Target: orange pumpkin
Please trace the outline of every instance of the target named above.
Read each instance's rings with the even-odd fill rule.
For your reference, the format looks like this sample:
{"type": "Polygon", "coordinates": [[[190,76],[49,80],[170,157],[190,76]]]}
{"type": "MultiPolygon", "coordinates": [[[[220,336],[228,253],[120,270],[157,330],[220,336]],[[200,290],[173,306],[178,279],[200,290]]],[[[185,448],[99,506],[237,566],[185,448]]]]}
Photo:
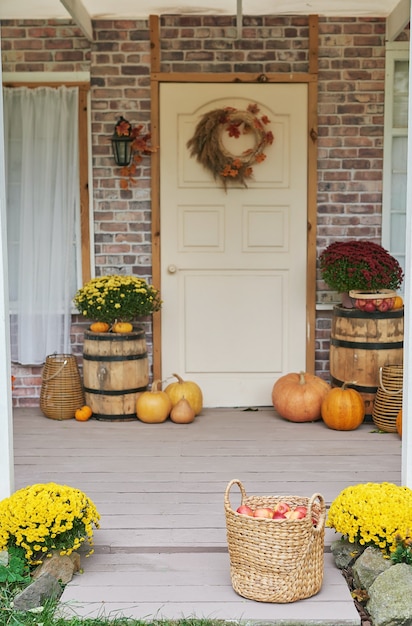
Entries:
{"type": "Polygon", "coordinates": [[[116,322],[112,327],[112,331],[115,333],[129,333],[133,331],[133,326],[131,323],[127,322],[116,322]]]}
{"type": "Polygon", "coordinates": [[[272,402],[275,409],[281,417],[293,422],[308,422],[317,420],[321,418],[321,404],[325,396],[330,390],[330,385],[320,377],[304,372],[299,373],[290,373],[283,376],[276,381],[272,390],[272,402]]]}
{"type": "Polygon", "coordinates": [[[399,309],[403,307],[403,301],[402,297],[397,295],[394,299],[394,303],[392,309],[399,309]]]}
{"type": "Polygon", "coordinates": [[[96,322],[92,324],[91,323],[90,330],[93,332],[103,333],[108,332],[110,327],[108,323],[102,322],[96,322]]]}
{"type": "Polygon", "coordinates": [[[92,415],[92,409],[87,405],[85,405],[75,411],[75,419],[78,421],[87,421],[92,415]]]}
{"type": "Polygon", "coordinates": [[[328,427],[335,430],[345,431],[357,429],[363,421],[365,416],[365,403],[360,393],[356,390],[347,386],[345,382],[342,387],[337,387],[330,390],[323,401],[321,407],[321,411],[322,419],[328,427]]]}
{"type": "Polygon", "coordinates": [[[145,423],[161,423],[165,421],[169,415],[172,407],[169,396],[165,392],[161,390],[161,380],[155,380],[152,384],[151,389],[140,394],[137,399],[136,404],[136,413],[138,418],[145,423]]]}
{"type": "Polygon", "coordinates": [[[396,420],[396,430],[400,437],[402,438],[402,409],[400,409],[397,415],[396,420]]]}
{"type": "Polygon", "coordinates": [[[184,381],[177,373],[172,375],[177,378],[177,382],[171,382],[165,389],[165,393],[169,396],[173,408],[181,399],[185,398],[192,408],[197,416],[200,413],[203,407],[203,395],[199,386],[194,381],[184,381]]]}

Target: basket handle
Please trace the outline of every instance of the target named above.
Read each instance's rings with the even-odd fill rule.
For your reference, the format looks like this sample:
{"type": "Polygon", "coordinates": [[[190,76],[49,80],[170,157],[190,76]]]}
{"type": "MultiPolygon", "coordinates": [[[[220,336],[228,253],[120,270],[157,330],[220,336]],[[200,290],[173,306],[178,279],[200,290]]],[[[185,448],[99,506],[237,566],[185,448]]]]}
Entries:
{"type": "Polygon", "coordinates": [[[403,392],[403,387],[401,386],[399,390],[394,391],[390,391],[386,389],[383,383],[383,368],[382,365],[379,369],[379,384],[380,386],[386,394],[390,396],[394,396],[399,394],[403,392]]]}
{"type": "Polygon", "coordinates": [[[225,503],[225,506],[232,508],[230,501],[229,494],[232,486],[236,484],[239,488],[241,493],[242,505],[246,496],[246,492],[244,487],[242,483],[239,479],[232,479],[228,484],[225,491],[225,495],[224,499],[225,503]]]}
{"type": "Polygon", "coordinates": [[[46,382],[47,382],[53,379],[59,375],[63,369],[67,364],[68,363],[68,359],[65,359],[62,365],[57,372],[56,372],[48,377],[46,377],[42,376],[42,380],[46,382]]]}
{"type": "Polygon", "coordinates": [[[318,493],[314,493],[311,497],[308,502],[308,511],[307,516],[308,514],[312,520],[312,508],[317,499],[320,504],[320,511],[319,518],[317,524],[313,528],[314,532],[321,532],[325,524],[326,516],[326,508],[325,501],[322,495],[318,493]]]}

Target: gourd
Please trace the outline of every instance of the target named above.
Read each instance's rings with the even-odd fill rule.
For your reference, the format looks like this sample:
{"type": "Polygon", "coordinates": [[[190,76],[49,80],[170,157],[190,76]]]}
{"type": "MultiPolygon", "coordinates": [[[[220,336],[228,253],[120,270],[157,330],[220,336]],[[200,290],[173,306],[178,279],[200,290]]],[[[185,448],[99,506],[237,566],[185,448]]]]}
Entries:
{"type": "Polygon", "coordinates": [[[177,382],[172,382],[165,388],[165,392],[169,397],[172,404],[172,409],[180,399],[185,398],[192,408],[196,415],[200,413],[203,407],[203,396],[200,388],[194,381],[184,381],[177,373],[172,375],[177,378],[177,382]]]}
{"type": "Polygon", "coordinates": [[[180,424],[187,424],[193,422],[195,417],[195,413],[193,409],[187,400],[183,396],[176,404],[172,409],[170,415],[170,419],[174,422],[180,424]]]}
{"type": "Polygon", "coordinates": [[[116,322],[112,327],[112,331],[115,333],[129,333],[133,331],[133,326],[131,323],[127,322],[116,322]]]}
{"type": "Polygon", "coordinates": [[[315,421],[321,418],[321,404],[326,395],[330,390],[330,385],[320,377],[304,372],[298,373],[290,373],[283,376],[276,381],[272,389],[272,403],[275,409],[280,416],[290,421],[302,423],[303,422],[315,421]]]}
{"type": "Polygon", "coordinates": [[[87,421],[92,415],[92,409],[87,405],[85,405],[75,411],[75,419],[78,421],[87,421]]]}
{"type": "Polygon", "coordinates": [[[172,407],[169,396],[165,392],[161,390],[161,380],[154,380],[150,390],[143,392],[138,396],[136,403],[136,413],[138,418],[145,423],[161,423],[165,421],[169,415],[172,407]]]}
{"type": "Polygon", "coordinates": [[[397,415],[396,420],[396,430],[400,437],[402,438],[402,409],[400,409],[397,415]]]}
{"type": "Polygon", "coordinates": [[[108,323],[102,322],[95,322],[90,326],[90,330],[93,332],[103,333],[108,332],[110,327],[108,323]]]}
{"type": "Polygon", "coordinates": [[[364,419],[365,415],[365,403],[360,393],[356,390],[347,386],[348,383],[344,383],[342,387],[338,387],[331,389],[323,401],[321,408],[321,414],[324,422],[331,429],[343,431],[354,430],[360,426],[364,419]]]}

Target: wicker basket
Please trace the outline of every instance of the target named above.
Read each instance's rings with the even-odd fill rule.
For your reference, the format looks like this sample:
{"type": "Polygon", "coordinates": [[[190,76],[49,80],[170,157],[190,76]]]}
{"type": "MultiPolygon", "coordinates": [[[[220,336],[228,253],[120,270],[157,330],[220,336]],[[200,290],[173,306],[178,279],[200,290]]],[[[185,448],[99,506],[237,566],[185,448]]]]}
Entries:
{"type": "Polygon", "coordinates": [[[63,420],[73,418],[75,411],[85,403],[84,392],[76,359],[74,355],[64,354],[55,354],[47,356],[42,375],[42,384],[40,396],[40,408],[46,417],[57,420],[63,420]]]}
{"type": "Polygon", "coordinates": [[[387,365],[380,368],[379,373],[379,385],[376,396],[372,416],[373,422],[381,431],[388,432],[396,432],[396,418],[400,409],[402,408],[403,390],[403,365],[387,365]]]}
{"type": "Polygon", "coordinates": [[[227,486],[225,494],[225,513],[232,586],[237,593],[246,598],[262,602],[287,603],[310,597],[318,593],[322,585],[324,564],[324,532],[326,512],[324,498],[318,493],[309,498],[294,496],[247,496],[242,483],[238,480],[232,480],[227,486]],[[252,508],[263,507],[274,508],[279,501],[283,501],[292,506],[304,505],[309,509],[305,518],[296,520],[286,519],[281,521],[250,517],[240,514],[232,509],[229,498],[230,490],[233,485],[238,485],[241,493],[242,503],[252,508]]]}

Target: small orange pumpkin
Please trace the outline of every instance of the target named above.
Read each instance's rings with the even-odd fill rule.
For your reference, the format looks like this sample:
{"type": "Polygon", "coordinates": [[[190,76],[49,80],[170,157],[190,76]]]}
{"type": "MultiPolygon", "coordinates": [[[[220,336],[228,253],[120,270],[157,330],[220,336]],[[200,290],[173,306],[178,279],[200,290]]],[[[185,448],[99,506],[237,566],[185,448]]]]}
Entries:
{"type": "Polygon", "coordinates": [[[95,323],[91,324],[90,329],[93,332],[104,333],[109,331],[110,325],[105,322],[93,322],[95,323]]]}
{"type": "Polygon", "coordinates": [[[402,409],[400,409],[397,415],[396,420],[396,430],[400,437],[402,438],[402,409]]]}
{"type": "Polygon", "coordinates": [[[133,326],[131,323],[127,322],[116,322],[112,327],[112,332],[117,333],[129,333],[133,331],[133,326]]]}
{"type": "Polygon", "coordinates": [[[330,390],[323,401],[321,407],[321,411],[322,419],[329,428],[341,431],[355,430],[363,422],[365,415],[365,403],[360,393],[356,390],[347,386],[348,383],[344,383],[341,387],[336,387],[330,390]]]}
{"type": "Polygon", "coordinates": [[[320,377],[304,372],[299,373],[290,373],[283,376],[276,381],[272,390],[272,402],[275,409],[280,416],[292,422],[308,422],[317,420],[321,418],[321,403],[326,395],[330,390],[330,385],[320,377]]]}
{"type": "Polygon", "coordinates": [[[85,405],[75,411],[75,419],[78,421],[87,421],[92,415],[92,409],[87,405],[85,405]]]}
{"type": "Polygon", "coordinates": [[[404,304],[401,296],[397,295],[394,299],[394,303],[392,308],[393,310],[402,308],[404,304]]]}

